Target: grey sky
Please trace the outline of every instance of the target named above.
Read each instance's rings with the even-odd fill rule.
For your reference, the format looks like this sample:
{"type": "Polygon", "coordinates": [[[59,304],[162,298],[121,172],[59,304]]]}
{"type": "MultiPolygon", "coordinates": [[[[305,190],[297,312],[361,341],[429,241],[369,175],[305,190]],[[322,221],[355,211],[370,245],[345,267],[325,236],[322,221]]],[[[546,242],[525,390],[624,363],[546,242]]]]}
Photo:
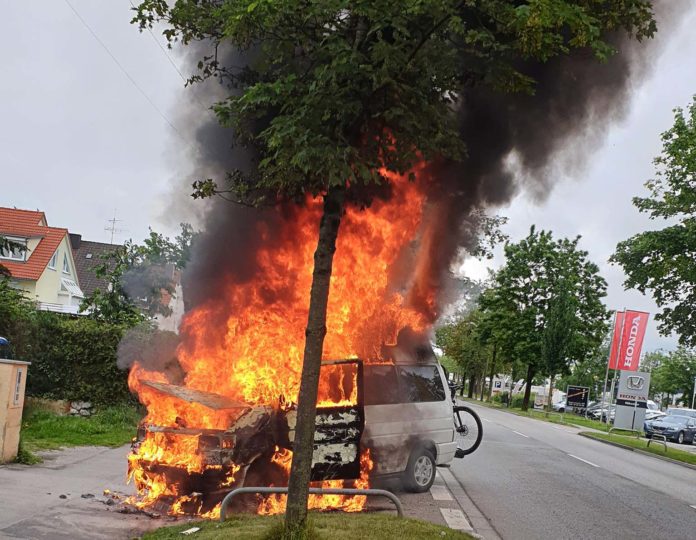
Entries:
{"type": "MultiPolygon", "coordinates": [[[[2,205],[44,210],[51,225],[66,227],[90,240],[108,241],[107,221],[116,212],[122,232],[115,240],[144,239],[148,226],[172,235],[178,222],[192,216],[171,211],[172,185],[181,186],[182,153],[187,143],[166,121],[182,129],[175,105],[185,92],[181,78],[149,32],[141,34],[130,23],[130,0],[3,0],[3,30],[0,41],[3,58],[3,84],[0,88],[0,149],[2,205]],[[71,4],[151,101],[144,97],[70,8],[71,4]]],[[[584,171],[559,180],[548,200],[536,203],[530,194],[522,194],[499,212],[511,218],[506,230],[514,240],[524,236],[532,223],[565,236],[583,235],[582,242],[609,281],[609,308],[625,307],[655,311],[653,302],[637,293],[622,291],[622,271],[605,263],[618,241],[653,224],[635,211],[629,200],[641,192],[643,182],[653,174],[651,160],[660,150],[659,134],[671,125],[673,106],[685,106],[696,91],[696,71],[693,60],[696,49],[696,9],[690,10],[645,81],[634,94],[629,115],[621,124],[610,128],[607,139],[584,171]]],[[[659,338],[651,323],[644,350],[674,346],[674,338],[659,338]]],[[[469,264],[465,267],[475,275],[483,275],[481,265],[469,264]]],[[[178,200],[187,201],[187,191],[178,187],[178,200]]]]}

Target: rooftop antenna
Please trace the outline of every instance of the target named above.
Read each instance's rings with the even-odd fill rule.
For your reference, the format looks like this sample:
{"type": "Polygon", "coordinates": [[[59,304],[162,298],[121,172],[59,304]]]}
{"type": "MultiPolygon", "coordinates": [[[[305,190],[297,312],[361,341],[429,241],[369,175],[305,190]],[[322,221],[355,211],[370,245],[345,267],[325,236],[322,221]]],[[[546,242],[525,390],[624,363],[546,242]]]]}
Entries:
{"type": "Polygon", "coordinates": [[[105,231],[110,232],[111,236],[110,244],[114,244],[114,237],[115,233],[119,233],[123,232],[123,229],[117,228],[116,224],[122,220],[116,218],[116,208],[114,211],[114,218],[107,220],[108,226],[104,228],[105,231]]]}

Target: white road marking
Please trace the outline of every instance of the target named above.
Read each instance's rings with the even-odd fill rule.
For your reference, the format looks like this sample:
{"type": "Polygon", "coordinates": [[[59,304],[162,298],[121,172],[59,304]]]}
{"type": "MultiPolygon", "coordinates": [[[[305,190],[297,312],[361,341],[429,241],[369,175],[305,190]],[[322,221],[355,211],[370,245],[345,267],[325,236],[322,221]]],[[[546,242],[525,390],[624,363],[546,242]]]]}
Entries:
{"type": "Polygon", "coordinates": [[[696,509],[696,505],[690,505],[691,508],[696,509]]]}
{"type": "Polygon", "coordinates": [[[600,468],[600,466],[589,461],[579,457],[572,454],[566,454],[571,457],[587,464],[594,467],[599,468],[600,468]]]}
{"type": "Polygon", "coordinates": [[[431,485],[430,492],[434,500],[441,501],[449,501],[453,500],[453,498],[447,487],[443,485],[431,485]]]}
{"type": "Polygon", "coordinates": [[[485,418],[482,418],[483,421],[488,423],[492,422],[491,421],[485,418]]]}
{"type": "Polygon", "coordinates": [[[473,529],[461,510],[449,508],[440,508],[440,511],[449,528],[457,530],[473,531],[473,529]]]}
{"type": "Polygon", "coordinates": [[[513,430],[513,434],[514,433],[526,438],[528,438],[530,437],[520,432],[513,430]]]}

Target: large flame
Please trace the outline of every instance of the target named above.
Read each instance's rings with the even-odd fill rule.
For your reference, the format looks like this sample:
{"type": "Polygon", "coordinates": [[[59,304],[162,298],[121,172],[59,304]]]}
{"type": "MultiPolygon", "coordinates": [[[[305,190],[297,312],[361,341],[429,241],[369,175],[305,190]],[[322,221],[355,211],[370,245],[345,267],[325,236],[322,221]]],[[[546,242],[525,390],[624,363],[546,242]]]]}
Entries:
{"type": "MultiPolygon", "coordinates": [[[[311,199],[277,230],[269,230],[267,223],[261,223],[256,231],[262,240],[260,249],[253,255],[239,253],[239,257],[254,256],[257,270],[253,280],[241,284],[231,279],[219,285],[219,298],[188,312],[181,326],[182,342],[177,351],[179,361],[186,375],[185,385],[191,389],[218,394],[253,405],[295,402],[298,394],[314,254],[322,206],[321,199],[311,199]]],[[[365,361],[380,361],[383,344],[395,344],[400,329],[408,328],[423,332],[429,325],[428,317],[406,304],[408,282],[401,268],[400,289],[393,287],[395,272],[412,255],[413,245],[419,238],[424,203],[423,184],[428,181],[423,170],[417,170],[416,181],[408,181],[405,177],[389,175],[392,191],[390,198],[375,200],[367,210],[348,206],[340,227],[331,280],[324,354],[326,360],[359,357],[365,361]]],[[[163,495],[184,498],[162,476],[142,470],[142,462],[147,461],[180,466],[190,471],[200,471],[202,466],[195,456],[196,436],[174,439],[162,433],[148,433],[146,440],[130,458],[129,469],[141,496],[140,504],[149,504],[163,495]]],[[[147,409],[146,425],[227,429],[234,420],[229,411],[218,411],[163,395],[140,383],[144,379],[166,382],[164,375],[147,372],[136,364],[129,377],[129,383],[147,409]]],[[[312,507],[358,510],[364,506],[364,497],[312,497],[312,507]]],[[[328,380],[322,380],[319,405],[355,403],[355,384],[350,395],[342,395],[328,380]]],[[[273,513],[283,510],[282,497],[270,497],[260,504],[258,512],[273,513]]],[[[272,460],[288,471],[292,453],[279,449],[272,460]]],[[[362,455],[363,473],[358,485],[367,485],[367,475],[372,466],[368,453],[362,455]]],[[[322,485],[334,487],[343,483],[333,481],[322,485]]],[[[182,506],[174,504],[173,512],[182,506]]]]}

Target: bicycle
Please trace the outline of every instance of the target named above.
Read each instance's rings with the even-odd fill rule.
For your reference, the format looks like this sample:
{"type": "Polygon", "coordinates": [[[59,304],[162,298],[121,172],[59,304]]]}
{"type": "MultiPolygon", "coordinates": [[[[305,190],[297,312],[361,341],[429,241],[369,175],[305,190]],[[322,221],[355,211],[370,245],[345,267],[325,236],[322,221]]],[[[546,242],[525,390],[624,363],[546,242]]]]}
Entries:
{"type": "Polygon", "coordinates": [[[450,388],[453,405],[453,417],[455,428],[455,439],[457,443],[457,449],[455,453],[455,458],[462,458],[472,453],[479,447],[482,440],[483,434],[482,422],[476,412],[471,408],[465,405],[460,405],[456,404],[455,393],[464,386],[450,384],[450,388]]]}

